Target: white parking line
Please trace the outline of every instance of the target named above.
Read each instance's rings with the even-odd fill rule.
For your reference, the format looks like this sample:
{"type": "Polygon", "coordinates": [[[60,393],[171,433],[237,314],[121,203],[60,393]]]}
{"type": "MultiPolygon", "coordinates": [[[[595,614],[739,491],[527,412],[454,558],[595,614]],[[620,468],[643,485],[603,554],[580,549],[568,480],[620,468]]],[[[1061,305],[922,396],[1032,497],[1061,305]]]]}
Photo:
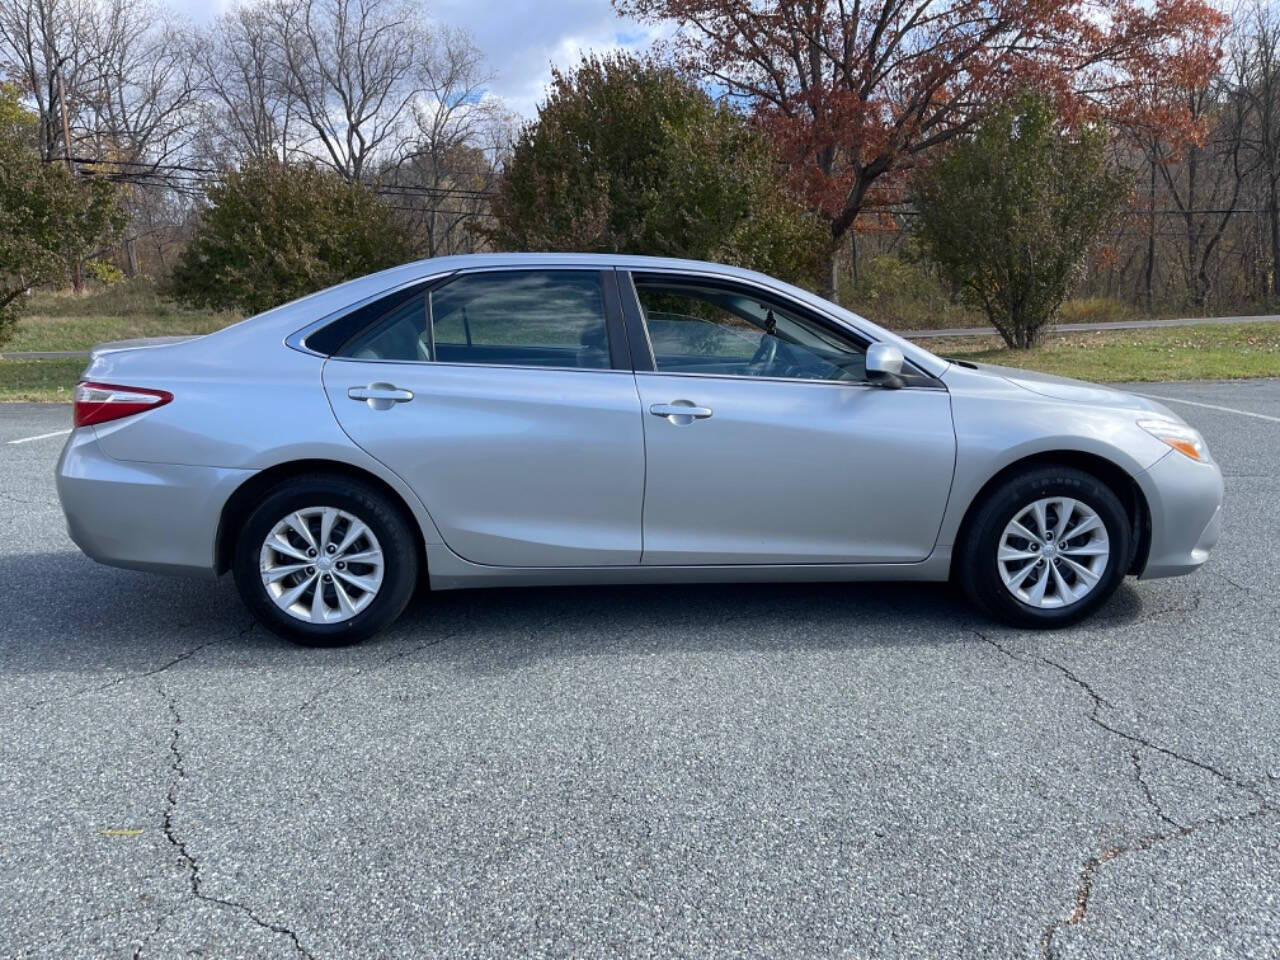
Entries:
{"type": "Polygon", "coordinates": [[[65,435],[71,433],[71,428],[65,429],[43,434],[7,441],[9,445],[20,444],[65,435]]]}
{"type": "Polygon", "coordinates": [[[1245,416],[1272,422],[1280,423],[1280,417],[1273,416],[1224,406],[1157,395],[1141,394],[1142,396],[1167,402],[1173,402],[1245,416]]]}

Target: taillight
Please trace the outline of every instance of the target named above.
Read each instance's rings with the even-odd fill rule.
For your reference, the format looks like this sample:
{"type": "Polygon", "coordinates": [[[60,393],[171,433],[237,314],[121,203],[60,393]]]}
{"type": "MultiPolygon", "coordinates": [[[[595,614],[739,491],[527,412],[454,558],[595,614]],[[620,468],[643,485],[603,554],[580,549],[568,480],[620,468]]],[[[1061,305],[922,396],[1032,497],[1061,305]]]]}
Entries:
{"type": "Polygon", "coordinates": [[[93,382],[79,382],[75,388],[73,422],[76,427],[108,422],[162,406],[173,400],[173,395],[166,391],[93,382]]]}

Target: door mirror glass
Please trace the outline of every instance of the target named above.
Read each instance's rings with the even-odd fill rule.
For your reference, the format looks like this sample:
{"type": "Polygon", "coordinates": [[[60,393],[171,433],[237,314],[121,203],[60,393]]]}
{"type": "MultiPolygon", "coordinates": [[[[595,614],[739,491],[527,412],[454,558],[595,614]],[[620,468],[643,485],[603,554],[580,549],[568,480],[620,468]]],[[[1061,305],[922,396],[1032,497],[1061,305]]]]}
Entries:
{"type": "Polygon", "coordinates": [[[903,386],[902,372],[905,360],[901,350],[889,344],[878,343],[870,345],[866,354],[866,375],[869,382],[884,386],[897,388],[903,386]]]}

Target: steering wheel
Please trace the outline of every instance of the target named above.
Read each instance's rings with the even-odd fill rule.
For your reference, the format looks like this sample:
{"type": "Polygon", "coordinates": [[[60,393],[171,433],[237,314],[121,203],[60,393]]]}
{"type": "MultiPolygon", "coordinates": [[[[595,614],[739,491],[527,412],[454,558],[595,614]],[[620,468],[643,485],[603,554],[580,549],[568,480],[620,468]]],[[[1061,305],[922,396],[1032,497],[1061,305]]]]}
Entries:
{"type": "Polygon", "coordinates": [[[801,366],[790,346],[779,338],[766,334],[762,338],[759,346],[746,368],[748,375],[766,377],[786,377],[794,375],[801,366]]]}

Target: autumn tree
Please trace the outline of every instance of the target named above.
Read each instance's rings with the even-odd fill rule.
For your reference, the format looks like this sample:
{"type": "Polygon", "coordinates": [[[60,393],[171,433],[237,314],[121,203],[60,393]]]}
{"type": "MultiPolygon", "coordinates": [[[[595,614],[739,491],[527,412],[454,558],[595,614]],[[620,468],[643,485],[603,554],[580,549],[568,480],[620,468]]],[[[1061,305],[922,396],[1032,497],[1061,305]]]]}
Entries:
{"type": "Polygon", "coordinates": [[[547,100],[518,137],[494,202],[496,244],[507,249],[618,252],[721,260],[800,280],[811,279],[822,237],[815,222],[777,190],[774,159],[768,143],[727,106],[717,104],[695,84],[668,68],[623,55],[585,58],[574,72],[555,72],[547,100]]]}
{"type": "Polygon", "coordinates": [[[1037,344],[1047,323],[1055,316],[1103,229],[1113,222],[1130,192],[1129,178],[1108,168],[1105,133],[1093,126],[1076,132],[1061,128],[1051,102],[1044,96],[1026,94],[988,115],[973,134],[956,141],[944,155],[917,174],[913,198],[920,213],[919,237],[926,252],[971,305],[983,310],[1011,348],[1026,348],[1037,344]]]}
{"type": "Polygon", "coordinates": [[[789,166],[791,185],[826,225],[830,267],[824,287],[829,295],[836,287],[836,252],[855,222],[869,207],[901,197],[905,174],[928,153],[972,129],[985,113],[1029,85],[1051,92],[1060,111],[1069,116],[1084,111],[1122,111],[1130,107],[1134,91],[1175,69],[1179,76],[1213,73],[1215,62],[1211,43],[1169,43],[1170,38],[1214,37],[1226,20],[1205,0],[915,0],[616,0],[618,12],[650,22],[673,21],[681,27],[672,45],[683,62],[749,106],[789,166]],[[1175,66],[1165,60],[1171,48],[1200,60],[1175,66]]]}

